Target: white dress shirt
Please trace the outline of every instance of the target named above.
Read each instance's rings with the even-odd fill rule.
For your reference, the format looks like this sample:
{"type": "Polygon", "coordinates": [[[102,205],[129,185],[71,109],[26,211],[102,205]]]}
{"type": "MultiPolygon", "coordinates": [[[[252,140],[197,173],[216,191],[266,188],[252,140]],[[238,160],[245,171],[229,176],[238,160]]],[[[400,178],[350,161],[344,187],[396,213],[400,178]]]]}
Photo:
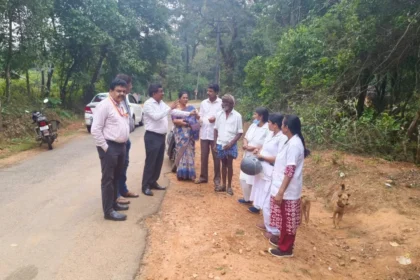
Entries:
{"type": "Polygon", "coordinates": [[[106,152],[108,148],[107,140],[120,143],[124,143],[128,140],[130,131],[129,130],[129,117],[126,110],[123,105],[122,102],[114,106],[113,101],[108,97],[99,103],[96,107],[95,113],[91,129],[91,133],[95,140],[96,146],[100,147],[106,152]],[[128,115],[126,116],[121,116],[117,109],[118,108],[128,115]]]}
{"type": "Polygon", "coordinates": [[[158,102],[153,98],[149,98],[144,104],[143,110],[144,114],[144,122],[146,131],[154,132],[160,134],[166,134],[168,131],[168,114],[179,117],[185,117],[190,115],[190,112],[187,112],[177,109],[172,110],[169,106],[162,101],[158,102]]]}
{"type": "Polygon", "coordinates": [[[216,117],[216,121],[215,128],[218,132],[217,144],[224,146],[231,142],[235,137],[239,133],[243,133],[242,117],[237,111],[233,109],[231,113],[226,118],[226,113],[223,111],[219,112],[216,117]]]}
{"type": "Polygon", "coordinates": [[[209,118],[216,117],[218,112],[222,111],[222,101],[221,99],[217,97],[217,99],[213,102],[212,102],[208,99],[205,100],[201,102],[199,113],[201,125],[200,134],[200,139],[205,140],[214,140],[214,131],[215,123],[211,123],[209,122],[209,118]]]}

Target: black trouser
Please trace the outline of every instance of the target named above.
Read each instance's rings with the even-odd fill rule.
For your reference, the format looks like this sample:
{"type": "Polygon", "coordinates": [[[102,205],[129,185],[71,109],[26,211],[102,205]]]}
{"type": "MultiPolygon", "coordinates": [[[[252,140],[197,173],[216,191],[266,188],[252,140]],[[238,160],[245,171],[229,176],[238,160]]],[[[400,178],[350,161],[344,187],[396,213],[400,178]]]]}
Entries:
{"type": "Polygon", "coordinates": [[[101,184],[102,198],[103,210],[105,215],[113,211],[113,207],[117,198],[117,193],[119,185],[119,181],[124,165],[125,158],[126,154],[126,145],[124,142],[123,144],[110,141],[107,141],[109,147],[106,153],[101,147],[97,147],[98,152],[101,163],[102,177],[101,184]]]}
{"type": "Polygon", "coordinates": [[[220,184],[221,179],[220,168],[220,160],[221,159],[217,158],[217,154],[212,148],[213,142],[215,141],[209,140],[202,140],[200,141],[201,151],[201,169],[200,180],[208,182],[208,173],[209,155],[210,151],[212,154],[214,165],[214,181],[215,187],[219,186],[220,184]]]}
{"type": "Polygon", "coordinates": [[[160,175],[163,163],[164,158],[165,146],[165,134],[160,134],[149,131],[146,131],[144,138],[145,143],[146,157],[143,175],[142,188],[143,192],[146,188],[150,188],[156,185],[160,175]]]}

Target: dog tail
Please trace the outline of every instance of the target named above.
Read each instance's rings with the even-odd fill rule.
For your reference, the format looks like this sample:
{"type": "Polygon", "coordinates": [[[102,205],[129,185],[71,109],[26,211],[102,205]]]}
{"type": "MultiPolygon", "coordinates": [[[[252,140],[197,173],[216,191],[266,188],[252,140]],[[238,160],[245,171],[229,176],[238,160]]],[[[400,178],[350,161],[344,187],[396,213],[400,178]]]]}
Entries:
{"type": "Polygon", "coordinates": [[[345,189],[345,184],[342,184],[341,186],[341,190],[344,191],[345,189]]]}

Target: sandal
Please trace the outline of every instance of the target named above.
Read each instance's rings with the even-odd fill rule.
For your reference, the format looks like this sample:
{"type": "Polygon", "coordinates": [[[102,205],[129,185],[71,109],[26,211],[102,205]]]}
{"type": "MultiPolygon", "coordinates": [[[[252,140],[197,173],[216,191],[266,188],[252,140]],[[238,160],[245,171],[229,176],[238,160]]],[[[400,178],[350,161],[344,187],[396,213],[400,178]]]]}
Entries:
{"type": "Polygon", "coordinates": [[[255,225],[259,230],[266,231],[266,228],[264,223],[259,223],[255,225]]]}
{"type": "Polygon", "coordinates": [[[228,190],[226,191],[228,195],[229,195],[233,196],[234,192],[233,194],[233,190],[231,187],[226,189],[228,190]]]}
{"type": "Polygon", "coordinates": [[[260,209],[257,208],[253,206],[252,206],[248,208],[248,211],[251,213],[255,214],[259,214],[260,213],[260,209]]]}
{"type": "Polygon", "coordinates": [[[120,204],[130,204],[130,201],[122,197],[118,197],[120,198],[117,198],[116,202],[120,204]]]}
{"type": "Polygon", "coordinates": [[[123,195],[121,196],[128,198],[126,197],[135,198],[139,197],[139,195],[135,193],[133,193],[129,191],[123,195]]]}
{"type": "Polygon", "coordinates": [[[214,188],[215,192],[226,192],[226,187],[224,186],[218,186],[214,188]]]}
{"type": "MultiPolygon", "coordinates": [[[[268,232],[262,232],[262,234],[266,239],[270,240],[274,235],[268,232]]],[[[272,245],[274,244],[269,243],[272,245]]]]}
{"type": "Polygon", "coordinates": [[[243,198],[239,199],[238,198],[238,202],[241,204],[246,205],[250,205],[253,203],[251,201],[247,201],[243,198]]]}
{"type": "Polygon", "coordinates": [[[204,180],[200,178],[194,181],[195,184],[207,183],[208,182],[204,180]]]}
{"type": "Polygon", "coordinates": [[[274,246],[276,248],[278,247],[279,237],[280,236],[272,235],[269,239],[269,241],[270,245],[274,246]]]}

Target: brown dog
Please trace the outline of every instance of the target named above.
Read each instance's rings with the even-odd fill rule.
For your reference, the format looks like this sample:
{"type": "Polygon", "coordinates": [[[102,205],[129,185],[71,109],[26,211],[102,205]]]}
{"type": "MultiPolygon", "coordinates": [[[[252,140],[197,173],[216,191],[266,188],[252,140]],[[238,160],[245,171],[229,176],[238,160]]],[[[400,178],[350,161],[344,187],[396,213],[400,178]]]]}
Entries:
{"type": "Polygon", "coordinates": [[[341,190],[334,193],[332,197],[331,202],[332,205],[334,210],[333,215],[333,223],[335,228],[340,228],[339,224],[341,221],[345,211],[345,207],[349,204],[349,200],[350,194],[346,193],[345,186],[343,183],[341,186],[341,190]]]}
{"type": "Polygon", "coordinates": [[[309,220],[310,210],[311,204],[311,200],[306,195],[302,195],[301,198],[301,221],[303,221],[302,218],[303,214],[305,217],[305,223],[308,224],[309,220]]]}

